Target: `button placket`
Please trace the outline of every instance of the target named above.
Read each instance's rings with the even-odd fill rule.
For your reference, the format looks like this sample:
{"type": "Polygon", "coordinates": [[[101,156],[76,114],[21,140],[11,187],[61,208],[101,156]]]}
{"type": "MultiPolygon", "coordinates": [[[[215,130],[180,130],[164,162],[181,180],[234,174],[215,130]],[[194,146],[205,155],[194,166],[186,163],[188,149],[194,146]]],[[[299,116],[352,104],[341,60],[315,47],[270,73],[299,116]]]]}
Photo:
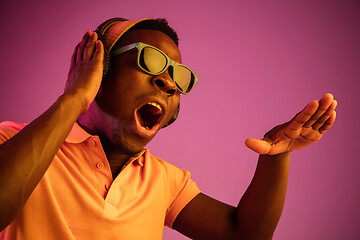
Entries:
{"type": "Polygon", "coordinates": [[[96,164],[96,168],[99,169],[103,167],[105,165],[101,162],[97,162],[96,164]]]}
{"type": "Polygon", "coordinates": [[[92,139],[91,138],[88,142],[88,143],[91,147],[95,147],[96,146],[96,142],[92,139]]]}
{"type": "MultiPolygon", "coordinates": [[[[91,137],[88,141],[88,145],[91,147],[95,147],[96,145],[96,141],[93,139],[91,137]]],[[[103,162],[99,162],[101,161],[97,162],[95,166],[96,166],[97,169],[100,169],[104,167],[104,166],[103,162]]]]}
{"type": "Polygon", "coordinates": [[[105,199],[111,187],[112,177],[110,167],[107,160],[106,155],[103,149],[99,138],[94,136],[87,140],[87,144],[88,148],[89,151],[93,152],[93,157],[89,159],[92,163],[93,169],[98,181],[97,189],[99,194],[105,199]]]}

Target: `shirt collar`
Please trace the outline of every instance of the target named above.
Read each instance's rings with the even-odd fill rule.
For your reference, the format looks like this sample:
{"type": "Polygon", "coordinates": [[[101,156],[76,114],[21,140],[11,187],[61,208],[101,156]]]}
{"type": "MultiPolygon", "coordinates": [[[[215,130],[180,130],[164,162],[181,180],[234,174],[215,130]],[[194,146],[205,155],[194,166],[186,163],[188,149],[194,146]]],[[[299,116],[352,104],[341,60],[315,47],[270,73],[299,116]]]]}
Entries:
{"type": "Polygon", "coordinates": [[[79,126],[77,122],[75,122],[75,123],[72,128],[72,129],[69,134],[65,140],[66,142],[73,143],[80,143],[91,137],[93,137],[92,136],[79,126]]]}
{"type": "MultiPolygon", "coordinates": [[[[76,121],[69,134],[65,140],[66,142],[75,144],[83,142],[89,138],[94,136],[88,133],[82,128],[80,126],[76,121]]],[[[144,165],[145,156],[148,151],[147,149],[143,149],[141,152],[136,155],[128,159],[126,166],[127,165],[135,161],[137,161],[141,167],[142,166],[144,165]]]]}
{"type": "Polygon", "coordinates": [[[135,161],[137,161],[140,166],[144,166],[144,162],[146,154],[147,150],[148,151],[147,149],[143,149],[141,152],[134,156],[130,158],[129,159],[123,167],[123,169],[127,166],[135,161]]]}

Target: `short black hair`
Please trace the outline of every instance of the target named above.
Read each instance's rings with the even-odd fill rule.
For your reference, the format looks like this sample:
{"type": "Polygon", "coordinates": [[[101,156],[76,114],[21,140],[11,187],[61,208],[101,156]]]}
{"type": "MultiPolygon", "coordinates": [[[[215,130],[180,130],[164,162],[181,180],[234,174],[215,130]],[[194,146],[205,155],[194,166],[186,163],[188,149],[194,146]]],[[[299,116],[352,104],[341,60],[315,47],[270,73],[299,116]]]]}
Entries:
{"type": "Polygon", "coordinates": [[[151,19],[142,21],[136,24],[124,33],[124,34],[119,40],[124,37],[128,33],[135,30],[156,30],[161,32],[167,35],[173,40],[176,45],[177,46],[178,46],[179,40],[178,36],[175,30],[169,26],[168,21],[164,18],[158,18],[156,19],[151,19]]]}

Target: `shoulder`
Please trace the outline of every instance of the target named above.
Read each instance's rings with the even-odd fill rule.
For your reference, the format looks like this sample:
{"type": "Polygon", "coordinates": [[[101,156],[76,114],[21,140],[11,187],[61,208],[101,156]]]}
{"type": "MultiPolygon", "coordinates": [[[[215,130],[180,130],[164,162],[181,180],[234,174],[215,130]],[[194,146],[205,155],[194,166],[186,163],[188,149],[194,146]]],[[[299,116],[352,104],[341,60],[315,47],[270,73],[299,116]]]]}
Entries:
{"type": "Polygon", "coordinates": [[[27,125],[25,124],[21,124],[9,121],[5,121],[0,123],[0,143],[4,142],[8,140],[20,131],[27,125]]]}
{"type": "Polygon", "coordinates": [[[201,192],[197,185],[191,178],[190,172],[186,170],[181,169],[167,162],[160,158],[152,156],[148,150],[146,150],[145,155],[145,159],[144,166],[147,167],[150,165],[152,166],[156,166],[157,169],[151,169],[151,175],[154,175],[162,180],[159,185],[163,184],[165,191],[169,196],[168,203],[168,208],[166,214],[165,221],[165,225],[172,228],[173,223],[179,214],[189,202],[197,196],[201,192]]]}
{"type": "Polygon", "coordinates": [[[144,165],[147,170],[151,175],[156,176],[162,179],[163,183],[167,184],[169,188],[175,191],[179,191],[188,185],[190,186],[194,185],[196,188],[196,183],[192,181],[190,172],[186,170],[177,167],[160,158],[154,156],[146,149],[144,156],[145,156],[144,165]]]}

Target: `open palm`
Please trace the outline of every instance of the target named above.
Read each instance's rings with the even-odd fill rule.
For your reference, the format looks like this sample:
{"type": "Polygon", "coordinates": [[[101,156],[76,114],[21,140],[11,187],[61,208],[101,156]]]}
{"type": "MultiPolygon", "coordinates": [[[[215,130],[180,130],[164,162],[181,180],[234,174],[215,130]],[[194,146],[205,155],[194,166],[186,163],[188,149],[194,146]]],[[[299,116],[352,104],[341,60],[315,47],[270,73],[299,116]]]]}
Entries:
{"type": "Polygon", "coordinates": [[[327,94],[319,101],[315,100],[311,102],[291,120],[288,122],[275,127],[267,133],[265,135],[263,139],[258,139],[250,138],[246,140],[246,146],[258,153],[261,154],[275,155],[280,153],[294,151],[305,147],[321,139],[323,135],[334,123],[336,116],[335,110],[337,103],[331,94],[327,94]]]}

